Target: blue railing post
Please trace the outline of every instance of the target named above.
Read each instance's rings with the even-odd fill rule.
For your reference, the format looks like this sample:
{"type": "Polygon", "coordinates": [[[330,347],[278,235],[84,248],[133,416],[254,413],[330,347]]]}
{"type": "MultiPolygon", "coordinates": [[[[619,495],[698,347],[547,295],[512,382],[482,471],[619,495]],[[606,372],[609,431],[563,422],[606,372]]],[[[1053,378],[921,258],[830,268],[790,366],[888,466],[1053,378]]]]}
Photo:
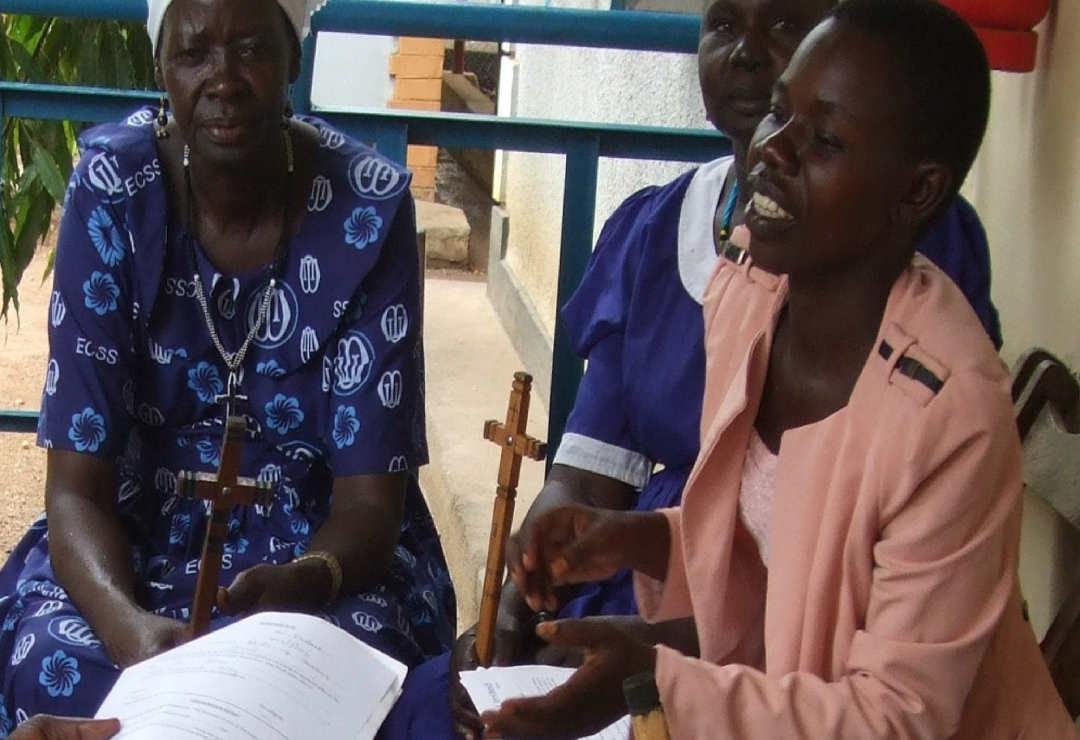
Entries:
{"type": "Polygon", "coordinates": [[[392,160],[404,165],[407,159],[407,148],[409,141],[409,135],[408,126],[404,124],[397,124],[383,123],[373,127],[374,137],[373,141],[375,149],[392,160]]]}
{"type": "MultiPolygon", "coordinates": [[[[557,287],[557,306],[561,308],[579,284],[584,274],[591,252],[596,200],[599,145],[597,138],[577,138],[568,144],[566,153],[561,234],[561,248],[557,287]]],[[[583,362],[572,349],[566,328],[556,315],[552,364],[548,430],[548,466],[549,470],[575,399],[583,368],[583,362]]]]}

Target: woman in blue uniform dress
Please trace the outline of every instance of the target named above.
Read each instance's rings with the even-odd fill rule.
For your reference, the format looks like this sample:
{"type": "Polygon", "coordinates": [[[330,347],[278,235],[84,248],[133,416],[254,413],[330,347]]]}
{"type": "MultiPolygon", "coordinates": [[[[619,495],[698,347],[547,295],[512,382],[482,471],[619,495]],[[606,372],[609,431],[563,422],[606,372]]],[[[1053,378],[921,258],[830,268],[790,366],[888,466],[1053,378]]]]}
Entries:
{"type": "Polygon", "coordinates": [[[269,504],[236,507],[229,519],[214,628],[256,609],[287,609],[319,614],[409,666],[449,649],[454,635],[454,599],[442,552],[414,473],[426,461],[418,258],[408,172],[316,119],[284,117],[286,83],[295,73],[307,2],[247,0],[151,0],[151,22],[164,20],[156,55],[175,118],[140,109],[123,122],[94,128],[81,138],[83,154],[65,196],[50,315],[50,356],[37,441],[48,450],[47,515],[33,525],[0,573],[0,657],[3,667],[0,736],[31,714],[93,715],[121,668],[185,640],[209,505],[179,494],[180,471],[217,471],[227,404],[246,424],[240,473],[270,484],[269,504]]]}
{"type": "MultiPolygon", "coordinates": [[[[525,530],[539,514],[566,502],[646,510],[677,505],[697,451],[704,373],[702,294],[716,261],[716,247],[741,220],[745,205],[745,161],[751,135],[768,108],[772,86],[800,41],[832,5],[834,1],[715,0],[703,16],[698,59],[702,94],[709,121],[730,137],[734,156],[714,160],[662,186],[645,188],[626,199],[605,224],[582,283],[560,313],[577,353],[589,361],[549,477],[521,527],[525,530]]],[[[482,726],[454,677],[457,671],[474,665],[471,630],[459,639],[452,653],[427,662],[410,672],[403,695],[382,728],[383,739],[479,736],[482,726]]],[[[919,249],[943,268],[961,287],[997,347],[1001,342],[997,316],[989,296],[989,254],[983,230],[971,206],[960,198],[925,235],[919,249]]],[[[511,582],[506,584],[500,604],[495,663],[572,663],[574,659],[530,638],[537,619],[511,582]]],[[[628,572],[621,572],[610,580],[588,584],[563,592],[558,618],[616,614],[626,630],[648,630],[639,620],[625,617],[638,613],[628,572]]],[[[685,639],[680,631],[646,634],[648,639],[672,641],[685,639]]]]}

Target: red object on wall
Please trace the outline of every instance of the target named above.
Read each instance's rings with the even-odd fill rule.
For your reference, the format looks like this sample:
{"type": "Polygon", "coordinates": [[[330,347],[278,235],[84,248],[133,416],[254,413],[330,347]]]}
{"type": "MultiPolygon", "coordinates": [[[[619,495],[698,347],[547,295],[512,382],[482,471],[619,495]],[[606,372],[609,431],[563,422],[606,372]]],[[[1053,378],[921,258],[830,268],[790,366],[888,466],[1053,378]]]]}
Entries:
{"type": "Polygon", "coordinates": [[[984,45],[991,67],[998,70],[1021,72],[1031,71],[1035,65],[1037,42],[1037,34],[1032,30],[1045,16],[1049,10],[1050,0],[941,0],[943,4],[955,11],[969,22],[984,45]]]}

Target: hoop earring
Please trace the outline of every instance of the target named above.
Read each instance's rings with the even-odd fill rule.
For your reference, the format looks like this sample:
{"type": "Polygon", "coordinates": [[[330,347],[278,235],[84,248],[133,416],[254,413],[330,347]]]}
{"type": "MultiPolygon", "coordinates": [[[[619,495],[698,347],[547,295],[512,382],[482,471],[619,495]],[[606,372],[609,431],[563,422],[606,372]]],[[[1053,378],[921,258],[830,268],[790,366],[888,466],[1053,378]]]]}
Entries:
{"type": "Polygon", "coordinates": [[[154,123],[155,135],[158,140],[162,140],[169,137],[169,133],[167,129],[168,119],[168,103],[167,96],[163,93],[160,97],[160,106],[154,123]]]}

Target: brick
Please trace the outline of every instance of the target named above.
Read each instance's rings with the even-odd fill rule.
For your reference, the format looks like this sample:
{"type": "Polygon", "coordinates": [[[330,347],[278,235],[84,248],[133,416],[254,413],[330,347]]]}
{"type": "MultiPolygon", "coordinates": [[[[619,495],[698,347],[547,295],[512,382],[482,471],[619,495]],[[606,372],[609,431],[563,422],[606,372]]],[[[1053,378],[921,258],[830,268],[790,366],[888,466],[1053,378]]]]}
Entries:
{"type": "Polygon", "coordinates": [[[434,201],[435,197],[435,190],[434,186],[428,187],[419,187],[414,184],[410,185],[410,190],[415,200],[428,201],[434,201]]]}
{"type": "Polygon", "coordinates": [[[440,101],[408,100],[393,99],[388,102],[388,107],[394,109],[422,110],[431,111],[438,111],[442,108],[440,101]]]}
{"type": "Polygon", "coordinates": [[[436,55],[441,59],[443,56],[445,48],[445,42],[441,39],[410,37],[398,37],[397,53],[405,55],[436,55]]]}
{"type": "Polygon", "coordinates": [[[393,54],[389,60],[389,72],[391,76],[400,79],[441,79],[443,60],[442,55],[411,55],[393,54]]]}
{"type": "Polygon", "coordinates": [[[432,167],[437,165],[438,153],[438,147],[433,146],[409,145],[407,153],[407,161],[410,168],[423,166],[432,167]]]}
{"type": "Polygon", "coordinates": [[[414,79],[396,78],[394,88],[394,98],[400,100],[441,101],[442,89],[441,75],[439,78],[423,79],[414,79]]]}
{"type": "Polygon", "coordinates": [[[413,187],[422,188],[434,187],[436,172],[436,167],[420,166],[417,167],[409,167],[413,175],[412,183],[413,187]]]}

